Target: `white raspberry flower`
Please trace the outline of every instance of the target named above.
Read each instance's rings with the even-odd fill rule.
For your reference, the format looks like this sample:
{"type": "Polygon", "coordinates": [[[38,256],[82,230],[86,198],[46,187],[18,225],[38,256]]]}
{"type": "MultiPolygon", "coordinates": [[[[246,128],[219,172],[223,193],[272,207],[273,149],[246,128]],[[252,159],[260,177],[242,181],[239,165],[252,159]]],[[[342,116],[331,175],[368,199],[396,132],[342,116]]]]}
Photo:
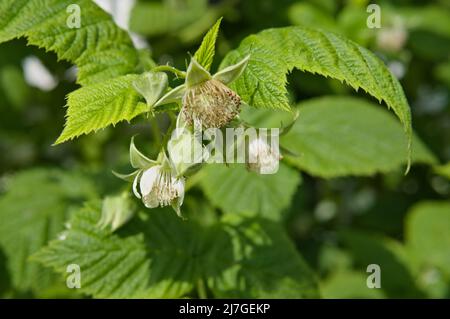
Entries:
{"type": "Polygon", "coordinates": [[[138,198],[142,198],[144,205],[149,208],[163,207],[165,206],[172,205],[177,211],[176,207],[180,207],[182,205],[184,198],[184,194],[185,182],[183,177],[178,178],[173,174],[171,169],[162,165],[156,165],[142,172],[142,175],[138,175],[135,179],[133,185],[133,189],[135,194],[138,198]],[[137,190],[137,185],[139,182],[140,194],[137,190]]]}
{"type": "Polygon", "coordinates": [[[178,175],[174,165],[171,160],[167,156],[164,149],[162,150],[156,161],[149,159],[138,150],[134,144],[134,138],[132,138],[130,146],[130,161],[133,168],[138,169],[130,174],[124,175],[113,172],[117,177],[129,181],[133,181],[133,191],[136,197],[142,200],[145,206],[149,208],[163,207],[171,205],[180,217],[181,215],[180,207],[183,203],[185,188],[185,182],[184,177],[178,175]]]}
{"type": "Polygon", "coordinates": [[[279,150],[275,148],[270,146],[265,140],[260,137],[250,140],[249,147],[249,159],[247,165],[248,170],[256,172],[260,174],[273,174],[277,172],[279,167],[279,161],[281,157],[279,150]]]}

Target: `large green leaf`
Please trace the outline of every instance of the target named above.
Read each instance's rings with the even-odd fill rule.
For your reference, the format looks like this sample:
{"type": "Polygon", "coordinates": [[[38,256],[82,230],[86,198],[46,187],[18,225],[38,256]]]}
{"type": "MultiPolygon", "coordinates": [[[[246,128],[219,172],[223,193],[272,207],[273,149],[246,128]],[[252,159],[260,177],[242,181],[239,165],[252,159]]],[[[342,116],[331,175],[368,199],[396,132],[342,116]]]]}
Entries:
{"type": "Polygon", "coordinates": [[[133,81],[137,79],[138,75],[126,75],[112,79],[112,80],[81,88],[69,94],[67,104],[68,104],[67,119],[64,130],[56,142],[58,144],[74,138],[80,135],[101,129],[111,124],[115,124],[123,120],[129,121],[136,116],[148,110],[147,104],[140,102],[141,97],[132,86],[133,81]]]}
{"type": "Polygon", "coordinates": [[[139,97],[128,89],[129,97],[125,97],[123,90],[116,94],[111,94],[117,89],[117,85],[124,86],[129,86],[129,79],[121,76],[143,70],[144,56],[135,49],[127,32],[115,25],[112,18],[90,0],[0,0],[0,43],[16,38],[25,37],[31,45],[35,45],[56,53],[59,59],[70,61],[78,67],[78,83],[85,85],[90,85],[89,89],[78,91],[69,97],[66,129],[58,140],[59,143],[75,137],[83,133],[88,133],[123,120],[129,120],[138,114],[147,111],[138,102],[139,97]],[[67,21],[73,12],[66,11],[72,4],[79,5],[81,12],[80,28],[69,28],[67,21]],[[93,97],[107,100],[92,102],[93,97]],[[91,104],[85,105],[86,100],[91,104]],[[106,81],[103,85],[98,83],[106,81]]]}
{"type": "Polygon", "coordinates": [[[413,207],[407,218],[406,227],[406,238],[407,246],[418,263],[422,266],[433,266],[439,268],[450,276],[450,219],[450,202],[436,202],[422,202],[413,207]]]}
{"type": "Polygon", "coordinates": [[[52,273],[37,264],[28,262],[29,256],[45,245],[50,239],[54,239],[63,228],[71,206],[84,199],[92,197],[95,192],[94,186],[81,175],[64,173],[57,170],[35,169],[14,175],[7,183],[6,193],[0,197],[0,249],[4,254],[12,286],[15,291],[22,292],[32,291],[39,295],[47,288],[54,284],[55,279],[52,273]]]}
{"type": "Polygon", "coordinates": [[[400,84],[380,59],[366,49],[333,33],[298,26],[265,30],[258,34],[247,37],[238,48],[227,55],[222,64],[222,68],[237,62],[247,55],[251,55],[249,63],[243,75],[231,85],[248,104],[257,107],[290,109],[286,87],[287,81],[286,74],[295,69],[318,74],[343,81],[355,89],[361,88],[379,100],[384,100],[389,108],[393,109],[403,125],[410,145],[412,134],[410,109],[400,84]]]}
{"type": "Polygon", "coordinates": [[[247,297],[256,297],[262,294],[294,295],[298,297],[315,293],[315,282],[309,271],[285,236],[281,232],[281,228],[263,220],[243,219],[236,222],[225,221],[205,228],[192,221],[183,221],[168,209],[157,209],[140,214],[115,234],[100,229],[96,226],[101,216],[99,203],[90,203],[83,209],[74,214],[64,240],[56,240],[33,257],[39,261],[54,268],[61,273],[65,273],[68,264],[79,264],[81,271],[81,292],[102,298],[166,298],[170,297],[175,298],[190,295],[197,285],[210,287],[214,294],[222,296],[233,296],[238,283],[232,281],[232,286],[225,290],[219,288],[218,284],[226,274],[233,272],[240,265],[240,273],[249,271],[254,267],[259,272],[247,274],[238,282],[245,287],[241,292],[247,297]],[[272,259],[273,254],[277,255],[277,260],[272,259]],[[290,286],[297,289],[289,291],[290,286]],[[266,275],[272,276],[268,281],[266,275]]]}
{"type": "MultiPolygon", "coordinates": [[[[117,50],[122,52],[114,56],[115,62],[109,65],[108,76],[96,78],[108,79],[110,74],[118,75],[134,72],[138,62],[138,53],[134,48],[127,32],[115,25],[111,17],[90,0],[0,0],[0,43],[21,37],[26,37],[29,43],[56,53],[59,59],[67,60],[76,64],[80,70],[80,75],[84,72],[83,68],[87,62],[85,56],[95,53],[98,57],[100,52],[105,53],[105,57],[111,56],[111,50],[117,50]],[[81,12],[81,21],[80,28],[68,28],[67,21],[70,15],[66,8],[73,4],[79,5],[81,12]]],[[[79,82],[83,83],[89,79],[80,76],[79,82]]],[[[92,71],[87,73],[92,76],[92,71]]],[[[87,68],[91,68],[88,63],[87,68]]]]}
{"type": "Polygon", "coordinates": [[[201,185],[204,192],[212,204],[229,214],[235,214],[244,212],[253,213],[275,220],[279,220],[282,216],[282,212],[289,207],[292,198],[296,191],[301,179],[299,173],[287,166],[280,163],[279,171],[275,174],[266,175],[262,175],[252,172],[248,172],[243,166],[235,165],[229,168],[224,165],[209,165],[205,167],[203,172],[204,176],[201,185]]]}
{"type": "MultiPolygon", "coordinates": [[[[313,175],[327,178],[332,177],[350,175],[370,175],[380,172],[392,171],[405,163],[404,152],[408,146],[400,124],[389,113],[379,107],[361,99],[346,97],[325,97],[307,101],[299,105],[300,116],[290,132],[286,136],[282,137],[281,144],[299,156],[286,156],[289,162],[313,175]]],[[[413,139],[412,162],[423,163],[433,164],[436,160],[419,139],[415,135],[413,139]]]]}

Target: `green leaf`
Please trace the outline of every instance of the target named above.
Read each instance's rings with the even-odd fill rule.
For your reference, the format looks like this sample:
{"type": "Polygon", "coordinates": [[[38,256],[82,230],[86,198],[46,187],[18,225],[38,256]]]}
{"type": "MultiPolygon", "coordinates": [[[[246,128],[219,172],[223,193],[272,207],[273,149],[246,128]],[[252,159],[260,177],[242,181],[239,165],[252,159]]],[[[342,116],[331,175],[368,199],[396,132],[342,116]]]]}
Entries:
{"type": "MultiPolygon", "coordinates": [[[[310,100],[299,105],[300,116],[289,133],[281,138],[281,145],[300,156],[294,157],[287,154],[286,158],[290,163],[312,175],[327,178],[350,175],[372,175],[379,172],[388,172],[396,169],[401,165],[405,163],[404,152],[407,148],[407,143],[400,125],[389,113],[377,106],[361,99],[348,97],[325,97],[310,100]]],[[[417,136],[413,136],[412,162],[432,164],[436,162],[435,158],[417,136]]]]}
{"type": "Polygon", "coordinates": [[[120,47],[107,49],[99,51],[92,52],[83,55],[75,62],[79,66],[77,82],[84,86],[94,85],[106,80],[113,79],[122,75],[125,75],[143,69],[144,68],[138,65],[142,62],[137,54],[135,49],[125,45],[120,46],[120,47]]]}
{"type": "Polygon", "coordinates": [[[33,258],[65,275],[68,264],[79,264],[81,271],[81,292],[100,298],[176,298],[189,295],[198,283],[208,283],[214,294],[228,296],[233,296],[235,290],[221,289],[218,283],[222,280],[224,275],[234,271],[235,267],[241,265],[242,272],[250,272],[253,266],[259,271],[246,274],[239,284],[246,288],[241,291],[249,298],[265,294],[274,294],[290,296],[309,296],[317,294],[314,279],[307,267],[296,253],[294,247],[281,232],[280,226],[253,219],[242,219],[238,222],[224,222],[206,227],[201,226],[193,221],[183,221],[167,209],[155,209],[150,212],[141,213],[129,223],[114,234],[96,227],[100,214],[100,203],[90,203],[74,214],[64,240],[55,240],[35,255],[33,258]],[[277,260],[267,257],[276,254],[277,260]]]}
{"type": "Polygon", "coordinates": [[[295,25],[302,25],[308,27],[315,28],[319,28],[336,32],[338,28],[332,17],[318,8],[314,5],[306,2],[300,2],[291,6],[288,13],[290,21],[295,25]]]}
{"type": "Polygon", "coordinates": [[[408,28],[415,30],[423,30],[430,31],[448,38],[450,38],[450,12],[437,5],[429,5],[422,7],[403,7],[398,10],[397,14],[402,16],[408,28]]]}
{"type": "Polygon", "coordinates": [[[141,98],[137,91],[132,87],[132,83],[139,77],[136,75],[128,75],[115,78],[111,80],[81,88],[69,94],[67,104],[68,108],[66,126],[55,144],[59,144],[79,136],[85,134],[98,130],[112,124],[114,125],[123,120],[129,121],[138,115],[148,110],[148,106],[144,103],[139,101],[141,98]]]}
{"type": "Polygon", "coordinates": [[[415,258],[421,266],[434,266],[439,268],[450,276],[450,272],[449,268],[450,262],[450,235],[449,231],[450,227],[450,202],[422,202],[413,207],[409,213],[406,222],[406,238],[407,246],[415,258]]]}
{"type": "Polygon", "coordinates": [[[196,52],[194,56],[197,62],[199,62],[205,69],[209,71],[212,64],[215,53],[215,45],[220,26],[222,19],[221,17],[208,32],[205,36],[200,47],[196,52]]]}
{"type": "Polygon", "coordinates": [[[384,292],[380,289],[369,289],[366,284],[367,276],[371,274],[361,272],[345,270],[341,270],[334,273],[324,280],[320,285],[323,298],[328,299],[380,299],[385,298],[384,292]]]}
{"type": "Polygon", "coordinates": [[[119,195],[105,197],[102,204],[102,215],[100,220],[98,223],[98,227],[102,228],[111,229],[113,232],[122,226],[131,219],[135,212],[135,207],[129,193],[126,192],[119,195]]]}
{"type": "Polygon", "coordinates": [[[356,267],[365,271],[370,264],[376,264],[380,266],[381,274],[381,287],[388,298],[399,298],[403,297],[410,298],[419,298],[423,297],[423,293],[418,289],[411,270],[409,257],[404,247],[398,242],[394,240],[376,235],[369,234],[358,231],[342,231],[341,237],[345,244],[349,249],[354,259],[356,267]]]}
{"type": "Polygon", "coordinates": [[[235,215],[228,215],[225,219],[228,225],[227,229],[233,240],[233,249],[238,263],[228,269],[218,278],[209,279],[209,284],[215,296],[221,298],[319,298],[316,277],[296,250],[294,246],[278,223],[256,218],[247,218],[235,215]]]}
{"type": "Polygon", "coordinates": [[[251,55],[249,63],[243,75],[231,85],[250,106],[285,109],[290,109],[286,87],[287,81],[286,74],[295,69],[318,74],[345,82],[355,89],[361,88],[379,100],[384,100],[389,108],[393,110],[403,125],[408,139],[408,160],[412,137],[411,116],[409,106],[399,82],[390,72],[383,62],[367,49],[361,47],[355,43],[330,32],[315,30],[304,27],[289,27],[266,30],[244,39],[238,49],[229,53],[222,63],[221,68],[235,63],[249,54],[251,55]]]}
{"type": "Polygon", "coordinates": [[[111,17],[90,0],[0,0],[0,43],[8,41],[15,38],[26,37],[29,43],[56,53],[59,59],[67,60],[76,64],[80,70],[79,83],[94,83],[89,77],[95,76],[95,81],[104,80],[110,77],[135,72],[139,60],[137,51],[133,47],[131,40],[127,32],[116,26],[111,17]],[[81,10],[81,21],[80,28],[68,28],[67,21],[71,13],[66,12],[71,4],[77,4],[81,10]]]}
{"type": "MultiPolygon", "coordinates": [[[[178,36],[186,30],[200,21],[211,11],[208,7],[208,0],[198,0],[172,1],[165,0],[157,2],[146,2],[138,1],[131,12],[130,29],[135,32],[141,34],[151,37],[165,35],[171,35],[178,36]]],[[[203,33],[207,28],[199,30],[203,33]]]]}
{"type": "Polygon", "coordinates": [[[66,128],[56,143],[60,143],[85,133],[105,127],[123,120],[129,120],[136,115],[145,111],[144,107],[139,103],[137,93],[123,90],[130,78],[123,75],[142,71],[144,61],[149,59],[135,49],[127,32],[116,26],[111,17],[90,0],[0,0],[0,43],[22,37],[27,38],[28,43],[56,53],[59,59],[66,60],[77,65],[78,69],[78,83],[89,86],[87,90],[82,89],[69,96],[66,128]],[[67,11],[68,7],[74,4],[81,8],[80,28],[69,28],[66,21],[75,13],[67,11]]]}
{"type": "Polygon", "coordinates": [[[203,191],[212,204],[221,209],[227,214],[250,213],[255,213],[261,216],[274,220],[279,220],[282,216],[283,211],[289,207],[291,200],[295,193],[301,181],[300,174],[291,168],[281,163],[280,162],[279,170],[276,174],[268,175],[261,175],[253,172],[249,172],[241,165],[234,165],[229,168],[224,165],[217,165],[211,164],[206,166],[201,174],[204,174],[201,184],[203,191]]]}
{"type": "Polygon", "coordinates": [[[0,248],[6,256],[6,265],[10,275],[12,285],[16,291],[21,292],[32,291],[39,296],[47,288],[55,284],[55,278],[52,273],[37,264],[28,262],[28,257],[45,245],[61,231],[71,208],[81,200],[94,197],[95,188],[83,175],[64,173],[58,170],[33,169],[19,173],[8,179],[6,186],[6,193],[0,197],[0,248]]]}

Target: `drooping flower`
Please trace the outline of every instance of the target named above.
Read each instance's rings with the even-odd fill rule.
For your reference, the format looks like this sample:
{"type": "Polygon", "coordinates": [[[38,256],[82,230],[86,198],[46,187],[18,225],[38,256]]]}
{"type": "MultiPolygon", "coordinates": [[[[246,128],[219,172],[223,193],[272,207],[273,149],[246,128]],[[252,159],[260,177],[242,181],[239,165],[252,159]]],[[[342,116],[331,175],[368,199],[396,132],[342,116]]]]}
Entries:
{"type": "Polygon", "coordinates": [[[180,217],[181,215],[180,207],[183,203],[184,198],[185,182],[184,177],[178,175],[174,166],[170,159],[166,155],[165,150],[162,150],[156,161],[150,159],[145,156],[135,147],[133,138],[130,145],[130,161],[132,166],[137,170],[127,176],[113,172],[116,176],[128,181],[133,181],[133,191],[136,197],[142,200],[145,206],[149,208],[163,207],[171,205],[180,217]]]}
{"type": "Polygon", "coordinates": [[[260,174],[273,174],[277,172],[279,167],[279,162],[282,157],[281,156],[278,148],[272,146],[268,144],[266,140],[260,137],[256,137],[249,142],[249,158],[247,162],[247,166],[248,170],[256,172],[260,174]]]}
{"type": "Polygon", "coordinates": [[[193,58],[192,58],[186,73],[186,83],[172,90],[160,99],[155,105],[157,106],[176,101],[181,101],[182,105],[182,113],[186,122],[190,125],[194,123],[200,124],[205,128],[219,128],[224,126],[234,119],[240,110],[241,103],[241,99],[237,93],[230,89],[227,85],[239,77],[245,69],[248,63],[250,56],[246,56],[243,60],[236,64],[228,67],[213,75],[212,75],[193,58]]]}
{"type": "Polygon", "coordinates": [[[142,175],[136,178],[133,187],[135,194],[138,198],[142,198],[144,205],[149,208],[163,207],[171,204],[180,216],[179,208],[182,204],[184,199],[184,194],[185,182],[183,177],[178,177],[173,173],[171,169],[162,164],[153,166],[143,172],[142,175]],[[140,195],[137,189],[137,183],[139,183],[140,195]]]}

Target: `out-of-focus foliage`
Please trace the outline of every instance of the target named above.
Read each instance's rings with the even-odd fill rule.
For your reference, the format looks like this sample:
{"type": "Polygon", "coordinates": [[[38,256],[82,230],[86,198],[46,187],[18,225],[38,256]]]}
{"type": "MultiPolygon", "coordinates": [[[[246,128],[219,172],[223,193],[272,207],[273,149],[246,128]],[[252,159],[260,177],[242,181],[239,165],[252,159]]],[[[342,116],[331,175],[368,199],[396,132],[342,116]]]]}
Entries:
{"type": "MultiPolygon", "coordinates": [[[[450,138],[450,7],[447,1],[379,1],[383,26],[379,30],[366,27],[368,0],[137,0],[130,19],[130,29],[146,38],[152,53],[135,50],[127,33],[117,27],[111,18],[90,1],[80,1],[86,26],[76,33],[58,25],[66,20],[65,6],[75,1],[57,1],[62,13],[50,16],[35,15],[41,5],[56,1],[22,1],[0,0],[0,43],[0,57],[0,297],[264,297],[287,298],[308,297],[341,298],[450,298],[449,184],[450,138]],[[224,57],[224,65],[252,50],[253,65],[234,87],[258,106],[290,105],[299,108],[299,117],[289,133],[281,138],[285,154],[277,175],[259,176],[239,168],[207,166],[188,180],[183,221],[166,209],[148,210],[136,200],[124,218],[131,220],[116,231],[99,227],[105,196],[119,200],[128,189],[109,172],[126,167],[129,139],[136,134],[146,153],[155,156],[169,121],[162,113],[151,119],[138,115],[146,110],[142,100],[123,79],[154,66],[154,62],[185,68],[189,54],[195,53],[206,31],[223,16],[211,69],[215,71],[224,57]],[[412,111],[412,169],[405,176],[407,142],[401,123],[371,96],[386,100],[405,125],[409,126],[402,94],[392,91],[397,85],[386,87],[391,77],[387,69],[399,80],[412,111]],[[45,90],[30,84],[24,61],[29,56],[37,57],[56,80],[56,87],[45,90]],[[82,290],[69,290],[65,284],[66,266],[71,263],[80,264],[83,272],[82,290]],[[60,141],[135,117],[131,125],[125,122],[53,147],[63,127],[66,109],[70,118],[60,141]],[[366,284],[369,263],[381,266],[381,289],[369,289],[366,284]],[[298,39],[295,30],[306,30],[323,38],[298,39]],[[350,72],[348,66],[371,71],[374,79],[350,72]],[[273,77],[257,77],[263,68],[276,69],[273,77]],[[362,46],[386,63],[370,64],[371,55],[362,46]],[[334,60],[347,61],[337,69],[329,69],[334,60]],[[246,38],[261,41],[261,47],[253,47],[246,38]],[[369,92],[354,92],[351,86],[361,86],[369,92]],[[43,29],[52,29],[52,37],[44,37],[43,29]],[[83,118],[84,113],[93,111],[97,116],[83,118]],[[256,63],[258,59],[271,61],[272,65],[256,63]],[[114,109],[115,119],[103,115],[114,109]],[[26,45],[27,41],[53,52],[26,45]],[[78,65],[77,78],[71,64],[78,65]],[[358,51],[366,57],[349,55],[358,51]],[[97,32],[105,27],[111,32],[97,32]]],[[[279,127],[293,120],[290,112],[245,107],[240,116],[250,123],[263,127],[279,127]]]]}

